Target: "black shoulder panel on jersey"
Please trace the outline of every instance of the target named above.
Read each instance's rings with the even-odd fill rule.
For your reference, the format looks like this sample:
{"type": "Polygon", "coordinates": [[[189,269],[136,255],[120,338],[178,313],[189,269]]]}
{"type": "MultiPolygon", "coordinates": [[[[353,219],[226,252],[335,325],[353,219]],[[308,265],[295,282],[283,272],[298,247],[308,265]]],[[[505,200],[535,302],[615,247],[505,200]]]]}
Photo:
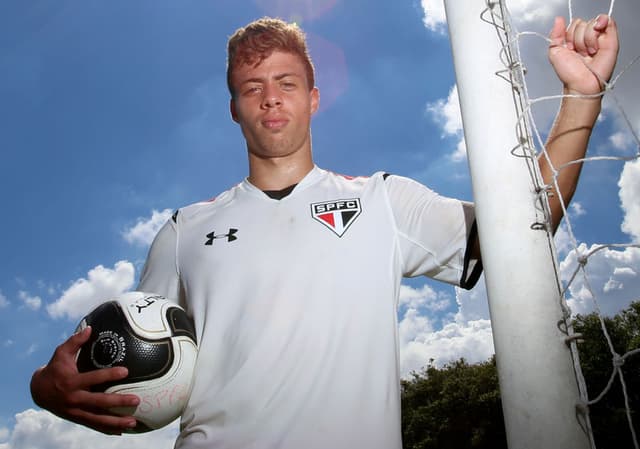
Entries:
{"type": "Polygon", "coordinates": [[[475,245],[478,238],[477,227],[477,223],[475,219],[470,230],[465,251],[463,272],[460,281],[460,287],[464,289],[469,290],[473,288],[477,282],[483,270],[482,262],[481,258],[475,262],[470,274],[468,271],[471,260],[470,259],[473,246],[475,245]]]}
{"type": "Polygon", "coordinates": [[[173,214],[172,217],[171,217],[175,224],[176,222],[177,224],[177,218],[179,211],[180,210],[176,210],[173,214]]]}
{"type": "Polygon", "coordinates": [[[385,180],[390,176],[392,175],[389,173],[385,173],[381,176],[383,176],[383,180],[385,180]]]}

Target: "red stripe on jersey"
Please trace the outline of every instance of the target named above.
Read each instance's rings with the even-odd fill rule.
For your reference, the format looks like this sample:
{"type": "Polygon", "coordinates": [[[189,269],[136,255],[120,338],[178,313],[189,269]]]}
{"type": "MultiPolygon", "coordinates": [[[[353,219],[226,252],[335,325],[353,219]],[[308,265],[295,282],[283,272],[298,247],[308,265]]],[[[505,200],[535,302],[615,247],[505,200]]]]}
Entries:
{"type": "Polygon", "coordinates": [[[318,217],[327,223],[333,228],[335,227],[334,214],[332,213],[327,213],[329,214],[318,215],[318,217]]]}

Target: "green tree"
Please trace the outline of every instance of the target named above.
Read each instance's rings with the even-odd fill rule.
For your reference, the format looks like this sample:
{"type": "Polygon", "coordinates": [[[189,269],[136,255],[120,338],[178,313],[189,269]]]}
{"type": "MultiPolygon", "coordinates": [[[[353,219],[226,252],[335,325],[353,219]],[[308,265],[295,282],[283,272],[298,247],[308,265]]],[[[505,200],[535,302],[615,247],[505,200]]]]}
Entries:
{"type": "MultiPolygon", "coordinates": [[[[507,448],[495,358],[488,361],[470,366],[463,358],[439,368],[435,367],[432,360],[425,369],[402,382],[402,424],[404,449],[428,449],[507,448]]],[[[640,408],[640,354],[628,356],[622,363],[622,356],[640,347],[640,300],[613,317],[602,319],[610,337],[615,355],[611,351],[602,330],[600,318],[596,313],[576,316],[573,322],[574,331],[582,335],[582,342],[579,346],[579,356],[590,399],[596,398],[606,387],[614,370],[614,363],[618,363],[623,373],[634,427],[637,429],[637,412],[640,408]]],[[[600,449],[615,449],[633,447],[621,382],[617,375],[610,389],[597,403],[590,406],[590,415],[596,446],[600,449]]]]}
{"type": "Polygon", "coordinates": [[[414,373],[411,379],[402,382],[403,445],[405,449],[450,449],[481,448],[494,449],[507,448],[495,361],[493,358],[487,362],[470,365],[462,358],[439,369],[433,365],[433,361],[420,373],[414,373]]]}
{"type": "MultiPolygon", "coordinates": [[[[634,427],[637,428],[637,410],[640,410],[640,354],[631,356],[623,362],[618,358],[629,352],[640,347],[640,302],[633,302],[629,307],[613,317],[604,317],[603,321],[611,340],[615,357],[612,352],[602,330],[602,325],[598,314],[578,315],[573,322],[575,332],[581,334],[583,342],[579,346],[580,362],[590,399],[595,399],[606,387],[614,371],[616,358],[622,364],[621,369],[626,386],[634,427]]],[[[589,407],[595,442],[600,449],[633,447],[632,437],[630,432],[623,392],[619,376],[616,375],[610,390],[596,403],[589,407]]]]}

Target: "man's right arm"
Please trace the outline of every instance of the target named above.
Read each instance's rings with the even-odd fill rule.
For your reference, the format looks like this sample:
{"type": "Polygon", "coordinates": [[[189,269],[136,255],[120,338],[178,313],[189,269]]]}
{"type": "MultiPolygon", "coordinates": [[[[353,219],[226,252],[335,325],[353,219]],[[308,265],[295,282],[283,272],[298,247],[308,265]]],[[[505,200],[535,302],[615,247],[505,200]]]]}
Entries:
{"type": "MultiPolygon", "coordinates": [[[[139,404],[139,397],[132,395],[99,393],[90,391],[92,386],[124,379],[129,375],[125,367],[106,368],[83,373],[78,372],[76,361],[76,355],[81,346],[91,337],[90,327],[72,336],[56,348],[50,361],[44,366],[35,371],[31,380],[31,395],[36,404],[60,417],[107,434],[120,434],[128,429],[135,427],[136,421],[133,416],[118,416],[108,410],[115,408],[132,408],[139,404]]],[[[175,262],[176,232],[174,216],[157,235],[152,245],[137,290],[163,295],[172,300],[178,300],[179,282],[175,262]]]]}

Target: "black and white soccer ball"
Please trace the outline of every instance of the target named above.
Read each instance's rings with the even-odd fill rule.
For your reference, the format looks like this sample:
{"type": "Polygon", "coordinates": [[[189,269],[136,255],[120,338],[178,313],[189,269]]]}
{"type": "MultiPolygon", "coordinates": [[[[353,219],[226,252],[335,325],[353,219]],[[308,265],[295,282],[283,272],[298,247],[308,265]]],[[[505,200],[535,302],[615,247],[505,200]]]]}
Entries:
{"type": "Polygon", "coordinates": [[[117,382],[94,386],[93,391],[138,395],[140,403],[137,407],[112,409],[115,414],[134,416],[139,424],[129,432],[136,433],[147,432],[165,426],[181,415],[190,395],[197,352],[197,343],[193,322],[182,308],[159,295],[140,292],[129,292],[107,301],[98,306],[82,319],[78,326],[78,331],[90,325],[92,330],[90,339],[82,346],[77,355],[77,365],[80,372],[118,366],[127,366],[129,373],[128,377],[117,382]]]}

